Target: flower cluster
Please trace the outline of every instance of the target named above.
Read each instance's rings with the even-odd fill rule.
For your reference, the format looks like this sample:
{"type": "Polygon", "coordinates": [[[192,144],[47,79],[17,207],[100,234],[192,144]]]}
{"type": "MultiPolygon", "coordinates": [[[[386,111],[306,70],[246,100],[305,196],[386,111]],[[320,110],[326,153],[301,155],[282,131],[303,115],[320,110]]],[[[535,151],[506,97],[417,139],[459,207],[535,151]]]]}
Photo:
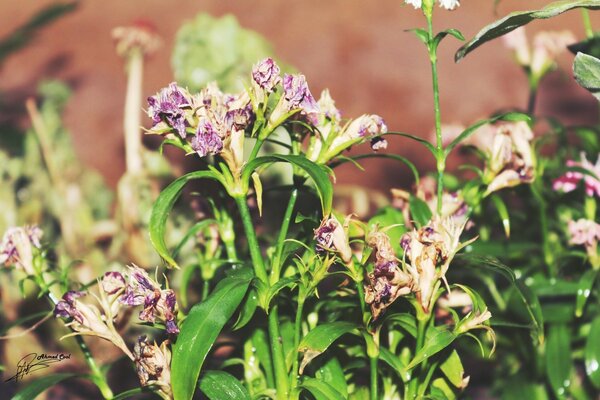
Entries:
{"type": "Polygon", "coordinates": [[[504,124],[496,129],[490,126],[481,127],[476,134],[472,136],[471,143],[482,151],[485,156],[485,168],[483,178],[487,186],[487,194],[509,187],[513,187],[523,183],[531,183],[535,178],[535,153],[531,142],[534,136],[532,131],[528,124],[523,122],[504,124]]]}
{"type": "Polygon", "coordinates": [[[587,196],[591,197],[595,196],[600,198],[600,153],[598,156],[596,163],[592,164],[586,157],[585,153],[581,153],[581,161],[577,162],[572,160],[567,161],[566,165],[571,168],[576,167],[582,169],[588,173],[585,174],[579,171],[569,171],[559,178],[554,181],[552,189],[565,192],[570,192],[576,189],[578,184],[583,180],[585,187],[585,191],[587,196]]]}
{"type": "Polygon", "coordinates": [[[34,252],[41,249],[41,245],[40,240],[43,234],[42,230],[36,226],[26,226],[24,227],[14,227],[10,228],[6,231],[0,244],[0,263],[8,266],[12,266],[23,271],[28,275],[35,275],[34,262],[34,252]]]}
{"type": "Polygon", "coordinates": [[[166,400],[172,399],[171,380],[170,366],[171,358],[171,353],[169,347],[169,340],[163,341],[159,347],[155,342],[152,344],[148,342],[145,336],[140,336],[134,348],[134,360],[138,377],[142,386],[156,385],[158,388],[156,393],[166,400]]]}
{"type": "Polygon", "coordinates": [[[143,305],[143,309],[139,315],[140,320],[151,323],[155,323],[157,319],[165,324],[167,332],[171,334],[176,334],[180,332],[176,322],[177,306],[175,295],[172,289],[162,289],[158,283],[149,277],[146,271],[134,265],[129,268],[128,280],[120,272],[107,272],[102,279],[102,288],[106,293],[114,296],[118,296],[119,303],[129,306],[134,306],[143,305]]]}
{"type": "Polygon", "coordinates": [[[556,57],[570,44],[575,42],[575,37],[570,31],[550,32],[540,32],[534,37],[533,44],[533,50],[529,47],[524,27],[520,27],[503,36],[505,45],[514,52],[515,58],[520,65],[528,70],[535,84],[554,66],[556,57]]]}

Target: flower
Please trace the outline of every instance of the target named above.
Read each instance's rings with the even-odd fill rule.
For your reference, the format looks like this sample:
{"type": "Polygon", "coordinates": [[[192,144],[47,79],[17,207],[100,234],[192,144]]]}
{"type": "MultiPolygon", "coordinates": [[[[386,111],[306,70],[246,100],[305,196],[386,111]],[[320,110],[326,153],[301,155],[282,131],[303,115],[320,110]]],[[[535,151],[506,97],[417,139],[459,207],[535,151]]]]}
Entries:
{"type": "Polygon", "coordinates": [[[572,244],[579,245],[592,246],[596,244],[600,238],[600,224],[590,220],[580,219],[576,221],[571,220],[568,225],[568,229],[570,234],[570,238],[569,242],[572,244]]]}
{"type": "Polygon", "coordinates": [[[596,163],[594,164],[587,160],[585,153],[581,153],[580,157],[581,161],[577,162],[569,159],[566,164],[569,167],[578,167],[588,171],[588,175],[578,171],[568,171],[561,177],[554,181],[553,185],[553,189],[565,192],[570,192],[576,189],[579,182],[583,180],[585,185],[585,189],[586,195],[591,197],[593,196],[600,197],[600,153],[598,156],[596,163]]]}
{"type": "Polygon", "coordinates": [[[164,399],[172,399],[170,368],[171,358],[171,352],[168,347],[169,340],[163,341],[159,347],[155,341],[152,345],[147,341],[146,336],[140,336],[134,348],[134,360],[138,377],[142,386],[154,385],[158,386],[158,394],[164,399]]]}
{"type": "Polygon", "coordinates": [[[191,145],[200,157],[204,157],[210,154],[212,155],[219,154],[223,148],[223,142],[212,122],[206,118],[202,117],[199,121],[195,136],[192,138],[191,145]]]}
{"type": "Polygon", "coordinates": [[[109,341],[119,348],[128,356],[133,360],[133,356],[127,347],[123,339],[116,330],[113,324],[113,319],[117,316],[112,314],[111,307],[103,296],[100,301],[103,312],[96,306],[91,304],[87,304],[77,299],[85,296],[86,292],[74,291],[69,291],[63,295],[61,300],[56,303],[54,313],[56,317],[67,318],[72,319],[66,325],[72,329],[77,335],[86,335],[97,336],[109,341]]]}
{"type": "Polygon", "coordinates": [[[146,271],[135,265],[128,267],[130,271],[127,284],[123,294],[119,299],[121,303],[130,306],[143,305],[144,309],[140,312],[139,317],[142,321],[153,323],[158,319],[164,322],[168,333],[173,334],[179,333],[179,329],[176,322],[177,304],[174,292],[170,289],[162,290],[160,285],[149,277],[146,271]]]}
{"type": "Polygon", "coordinates": [[[161,40],[156,32],[156,28],[151,22],[140,20],[135,22],[130,26],[113,28],[112,36],[116,43],[116,49],[118,54],[122,56],[129,54],[133,50],[138,49],[145,54],[152,54],[161,46],[161,40]]]}
{"type": "Polygon", "coordinates": [[[387,142],[383,139],[377,137],[387,132],[387,127],[382,117],[375,115],[365,114],[350,122],[340,134],[335,137],[331,144],[331,154],[334,154],[329,159],[338,154],[352,145],[364,140],[374,140],[376,149],[387,147],[387,142]],[[377,144],[378,140],[380,142],[379,147],[377,144]],[[384,143],[380,143],[382,139],[384,143]]]}
{"type": "Polygon", "coordinates": [[[119,272],[114,271],[110,271],[105,273],[101,281],[101,287],[107,294],[112,295],[116,294],[125,289],[126,285],[125,279],[123,275],[119,272]]]}
{"type": "Polygon", "coordinates": [[[252,77],[254,82],[262,89],[266,92],[271,93],[274,89],[276,85],[280,83],[281,79],[280,74],[280,69],[279,67],[272,58],[266,58],[261,61],[253,66],[252,73],[252,77]]]}
{"type": "Polygon", "coordinates": [[[485,168],[483,176],[484,183],[488,185],[486,195],[507,187],[513,187],[523,183],[531,183],[535,178],[535,154],[531,142],[534,136],[527,122],[517,122],[500,125],[496,130],[490,126],[485,126],[479,129],[476,134],[471,137],[470,143],[481,150],[485,156],[485,168]]]}
{"type": "Polygon", "coordinates": [[[35,275],[35,270],[33,265],[34,253],[34,249],[41,249],[41,245],[40,240],[43,234],[42,230],[36,226],[25,226],[23,227],[14,227],[10,228],[6,231],[0,244],[0,264],[4,264],[8,266],[14,265],[18,269],[22,270],[28,275],[35,275]]]}
{"type": "Polygon", "coordinates": [[[374,321],[399,297],[410,294],[413,290],[413,278],[399,267],[398,260],[391,245],[389,236],[385,233],[376,229],[369,234],[367,238],[367,245],[375,251],[375,262],[373,272],[368,274],[365,286],[365,302],[370,305],[374,321]]]}
{"type": "Polygon", "coordinates": [[[297,111],[308,119],[310,123],[314,125],[318,123],[319,106],[310,91],[304,75],[300,74],[285,74],[282,81],[283,89],[283,93],[277,105],[276,105],[269,118],[269,126],[271,130],[276,128],[281,122],[282,117],[287,114],[292,112],[297,111]]]}
{"type": "Polygon", "coordinates": [[[187,135],[186,130],[187,123],[185,109],[190,109],[192,105],[192,101],[189,94],[186,90],[180,87],[175,82],[171,82],[167,88],[163,88],[160,92],[153,96],[148,97],[147,101],[149,106],[147,112],[148,116],[152,118],[153,122],[153,131],[160,133],[166,129],[175,129],[181,138],[185,139],[187,135]]]}
{"type": "Polygon", "coordinates": [[[525,27],[520,27],[504,35],[504,42],[506,46],[514,52],[516,61],[525,68],[529,69],[533,82],[537,84],[542,77],[554,66],[555,59],[568,45],[576,40],[573,34],[569,31],[546,31],[540,32],[533,38],[533,50],[530,49],[525,32],[525,27]]]}
{"type": "MultiPolygon", "coordinates": [[[[458,0],[439,0],[439,4],[440,6],[449,10],[453,10],[454,9],[460,5],[460,1],[458,0]]],[[[411,5],[416,9],[418,9],[422,7],[422,0],[405,0],[405,3],[411,5]]]]}
{"type": "Polygon", "coordinates": [[[317,252],[323,252],[328,251],[333,252],[337,252],[342,260],[347,263],[352,259],[352,254],[347,235],[344,228],[341,223],[337,220],[335,216],[330,216],[329,218],[324,218],[319,227],[314,230],[314,237],[316,241],[316,248],[317,252]]]}

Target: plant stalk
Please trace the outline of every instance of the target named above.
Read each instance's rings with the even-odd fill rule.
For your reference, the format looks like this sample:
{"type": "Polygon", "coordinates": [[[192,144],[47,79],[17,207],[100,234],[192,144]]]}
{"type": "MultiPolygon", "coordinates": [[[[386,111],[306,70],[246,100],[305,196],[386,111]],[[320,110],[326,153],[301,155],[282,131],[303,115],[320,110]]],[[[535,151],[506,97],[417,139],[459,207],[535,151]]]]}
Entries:
{"type": "Polygon", "coordinates": [[[130,52],[127,59],[126,71],[127,75],[127,87],[124,114],[124,129],[127,172],[131,174],[138,174],[143,170],[142,155],[142,147],[140,131],[141,122],[140,111],[142,108],[141,100],[142,96],[143,62],[144,58],[141,49],[135,49],[130,52]]]}
{"type": "Polygon", "coordinates": [[[446,156],[444,150],[441,126],[441,114],[439,88],[439,82],[437,66],[437,49],[432,40],[434,36],[433,32],[432,13],[427,13],[425,14],[427,21],[430,40],[428,46],[430,63],[431,65],[432,80],[434,104],[436,143],[436,151],[437,183],[437,213],[440,217],[442,209],[443,185],[443,180],[446,156]]]}
{"type": "Polygon", "coordinates": [[[296,202],[298,197],[298,189],[294,188],[291,193],[289,201],[284,216],[281,229],[277,240],[277,244],[273,260],[270,278],[271,285],[275,284],[279,280],[281,269],[281,259],[285,242],[296,202]]]}
{"type": "Polygon", "coordinates": [[[294,356],[290,380],[290,388],[293,392],[296,387],[298,383],[298,379],[299,361],[297,351],[299,345],[301,333],[302,325],[303,312],[305,299],[303,294],[299,293],[298,301],[298,305],[296,313],[294,329],[294,342],[295,356],[294,356]]]}
{"type": "Polygon", "coordinates": [[[378,357],[373,355],[370,359],[370,372],[371,396],[371,400],[377,400],[379,396],[378,395],[378,357]]]}

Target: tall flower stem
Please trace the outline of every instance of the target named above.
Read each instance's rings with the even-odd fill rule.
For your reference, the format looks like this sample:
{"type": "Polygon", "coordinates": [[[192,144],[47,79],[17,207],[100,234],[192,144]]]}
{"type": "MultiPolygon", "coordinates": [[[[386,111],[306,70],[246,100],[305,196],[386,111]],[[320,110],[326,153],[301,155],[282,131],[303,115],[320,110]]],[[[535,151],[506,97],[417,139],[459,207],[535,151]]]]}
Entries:
{"type": "MultiPolygon", "coordinates": [[[[268,326],[272,352],[276,386],[276,396],[277,400],[284,400],[288,399],[289,390],[287,373],[283,348],[282,340],[279,328],[278,307],[276,304],[269,310],[265,310],[268,314],[268,326]]],[[[246,200],[245,195],[235,196],[236,203],[239,209],[247,240],[251,258],[257,278],[266,285],[268,285],[268,278],[263,258],[260,249],[246,200]]]]}
{"type": "MultiPolygon", "coordinates": [[[[378,372],[379,350],[379,332],[377,329],[372,338],[369,333],[365,333],[365,339],[367,343],[367,354],[369,358],[370,376],[370,400],[378,400],[378,372]]],[[[363,285],[361,281],[356,281],[357,291],[361,308],[363,324],[367,332],[369,331],[368,322],[366,316],[370,314],[367,309],[367,305],[365,301],[365,295],[363,285]]]]}
{"type": "Polygon", "coordinates": [[[141,122],[140,111],[142,108],[142,95],[143,63],[144,57],[141,49],[136,49],[131,51],[128,57],[126,68],[127,78],[128,78],[124,113],[124,128],[127,172],[133,174],[137,174],[141,172],[143,167],[141,154],[142,146],[140,130],[141,122]]]}
{"type": "MultiPolygon", "coordinates": [[[[300,340],[302,325],[303,312],[305,300],[304,294],[301,288],[298,298],[298,301],[295,320],[294,331],[294,349],[298,348],[300,340]]],[[[294,356],[290,380],[291,383],[290,387],[292,391],[297,387],[298,381],[299,360],[297,351],[294,356]]]]}
{"type": "Polygon", "coordinates": [[[378,361],[378,357],[374,356],[370,357],[370,367],[371,399],[373,400],[377,400],[378,398],[378,367],[377,369],[378,361]]]}
{"type": "Polygon", "coordinates": [[[273,259],[272,268],[270,276],[271,284],[275,283],[279,280],[281,269],[281,259],[285,242],[293,213],[298,196],[298,189],[294,188],[291,193],[282,223],[282,226],[278,238],[275,253],[273,259]]]}
{"type": "Polygon", "coordinates": [[[437,63],[437,46],[433,41],[434,36],[432,20],[432,9],[425,12],[428,27],[429,39],[428,48],[431,67],[434,105],[436,142],[436,163],[438,179],[437,180],[437,214],[441,216],[442,205],[443,183],[443,179],[445,168],[446,157],[443,146],[443,141],[441,127],[441,115],[437,63]]]}

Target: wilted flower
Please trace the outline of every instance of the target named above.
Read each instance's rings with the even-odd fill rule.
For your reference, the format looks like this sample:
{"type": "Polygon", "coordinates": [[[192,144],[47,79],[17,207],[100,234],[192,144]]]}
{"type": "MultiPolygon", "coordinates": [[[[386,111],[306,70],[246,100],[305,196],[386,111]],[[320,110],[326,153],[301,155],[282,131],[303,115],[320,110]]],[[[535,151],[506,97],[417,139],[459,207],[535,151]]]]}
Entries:
{"type": "Polygon", "coordinates": [[[316,241],[316,248],[318,252],[329,251],[338,253],[343,261],[347,263],[352,259],[352,253],[344,227],[333,215],[323,219],[320,226],[314,231],[314,237],[316,241]]]}
{"type": "Polygon", "coordinates": [[[126,283],[124,276],[119,272],[114,271],[110,271],[105,273],[101,281],[101,286],[104,291],[109,295],[113,295],[125,289],[126,283]]]}
{"type": "Polygon", "coordinates": [[[157,385],[158,389],[157,393],[164,399],[172,399],[170,368],[171,358],[171,353],[168,347],[169,341],[163,341],[159,347],[155,342],[151,345],[147,340],[145,336],[140,336],[134,348],[134,360],[138,377],[142,386],[157,385]]]}
{"type": "Polygon", "coordinates": [[[139,20],[135,22],[130,26],[113,28],[112,36],[116,43],[116,49],[118,54],[122,56],[126,55],[133,50],[138,49],[144,54],[150,54],[155,52],[161,45],[161,40],[156,31],[156,27],[151,22],[139,20]]]}
{"type": "MultiPolygon", "coordinates": [[[[439,0],[439,4],[440,6],[449,10],[453,10],[454,9],[460,5],[460,1],[458,0],[439,0]]],[[[423,0],[405,0],[405,3],[411,5],[416,9],[418,9],[422,7],[423,0]]]]}
{"type": "Polygon", "coordinates": [[[481,328],[490,328],[486,326],[485,327],[484,323],[489,320],[492,316],[491,312],[486,308],[480,312],[472,312],[466,316],[462,324],[458,327],[458,331],[462,333],[466,332],[470,330],[481,328]]]}
{"type": "Polygon", "coordinates": [[[318,123],[319,106],[310,91],[304,75],[298,74],[285,74],[282,81],[283,93],[278,103],[269,118],[269,123],[271,130],[279,125],[283,116],[295,110],[297,110],[313,125],[318,123]]]}
{"type": "Polygon", "coordinates": [[[134,265],[130,268],[129,278],[124,293],[119,299],[120,302],[129,306],[143,305],[144,307],[139,316],[142,321],[154,323],[157,318],[165,323],[168,333],[175,334],[179,333],[179,329],[176,323],[177,305],[176,299],[174,293],[171,289],[163,290],[157,282],[150,278],[145,270],[134,265]]]}
{"type": "Polygon", "coordinates": [[[565,192],[570,192],[576,189],[580,181],[584,181],[586,194],[591,197],[593,196],[600,197],[600,153],[598,156],[596,163],[594,164],[587,160],[585,153],[581,153],[581,161],[577,162],[569,159],[566,164],[569,167],[578,167],[588,171],[588,175],[578,171],[569,171],[553,182],[553,189],[565,192]]]}
{"type": "Polygon", "coordinates": [[[275,87],[281,80],[279,67],[272,58],[265,58],[265,59],[254,65],[252,71],[252,77],[254,82],[262,89],[267,93],[271,93],[275,87]]]}
{"type": "Polygon", "coordinates": [[[470,142],[484,153],[486,160],[483,181],[488,185],[486,195],[504,188],[516,186],[523,183],[531,183],[535,178],[535,154],[531,142],[534,136],[529,126],[525,121],[501,125],[497,130],[487,126],[480,128],[476,134],[472,136],[470,142]]]}
{"type": "Polygon", "coordinates": [[[192,138],[191,145],[200,157],[204,157],[210,154],[213,155],[220,153],[223,148],[223,142],[220,136],[219,136],[215,127],[207,118],[201,118],[198,124],[196,135],[192,138]]]}
{"type": "Polygon", "coordinates": [[[35,270],[33,265],[34,253],[34,249],[40,249],[41,245],[40,240],[43,234],[42,230],[36,226],[27,226],[23,227],[14,227],[10,228],[6,231],[0,244],[0,264],[4,264],[7,266],[13,266],[24,271],[28,275],[35,275],[35,270]]]}
{"type": "Polygon", "coordinates": [[[413,289],[413,280],[410,274],[406,273],[399,267],[398,260],[391,245],[389,236],[385,233],[379,230],[375,230],[368,235],[367,240],[367,245],[375,251],[375,261],[373,273],[368,274],[368,280],[365,284],[365,302],[371,306],[373,319],[377,319],[398,297],[407,295],[411,293],[413,289]]]}
{"type": "MultiPolygon", "coordinates": [[[[375,115],[369,115],[365,114],[350,122],[342,131],[342,132],[337,135],[331,144],[331,151],[326,158],[330,159],[352,145],[364,140],[379,140],[378,136],[387,132],[387,127],[382,117],[375,115]]],[[[381,148],[388,144],[385,142],[380,144],[381,148]]]]}
{"type": "Polygon", "coordinates": [[[154,96],[148,97],[147,101],[149,106],[147,111],[148,115],[153,121],[153,128],[151,132],[163,133],[166,130],[175,129],[181,138],[185,139],[187,135],[186,130],[187,123],[185,109],[191,109],[192,103],[191,99],[186,90],[180,87],[173,81],[168,87],[164,88],[154,96]]]}
{"type": "Polygon", "coordinates": [[[522,66],[528,69],[535,84],[552,68],[555,62],[555,58],[571,43],[575,42],[575,37],[570,31],[550,32],[540,32],[534,37],[533,44],[533,50],[530,49],[526,36],[524,27],[520,27],[510,32],[504,36],[505,45],[510,49],[514,51],[517,62],[522,66]]]}
{"type": "Polygon", "coordinates": [[[116,330],[113,324],[113,320],[116,316],[112,314],[109,304],[101,300],[101,306],[104,312],[104,316],[96,305],[87,304],[77,299],[87,295],[83,292],[73,291],[69,291],[63,295],[61,300],[56,303],[54,313],[56,317],[68,318],[73,319],[67,324],[75,333],[73,334],[96,336],[100,337],[111,342],[118,347],[128,356],[133,360],[133,356],[116,330]]]}
{"type": "Polygon", "coordinates": [[[467,221],[460,221],[451,217],[441,218],[435,217],[429,224],[417,230],[405,234],[401,241],[405,257],[408,262],[407,267],[413,278],[418,298],[425,312],[429,310],[434,287],[440,278],[445,282],[445,275],[453,258],[458,251],[475,239],[463,243],[459,241],[467,221]]]}

